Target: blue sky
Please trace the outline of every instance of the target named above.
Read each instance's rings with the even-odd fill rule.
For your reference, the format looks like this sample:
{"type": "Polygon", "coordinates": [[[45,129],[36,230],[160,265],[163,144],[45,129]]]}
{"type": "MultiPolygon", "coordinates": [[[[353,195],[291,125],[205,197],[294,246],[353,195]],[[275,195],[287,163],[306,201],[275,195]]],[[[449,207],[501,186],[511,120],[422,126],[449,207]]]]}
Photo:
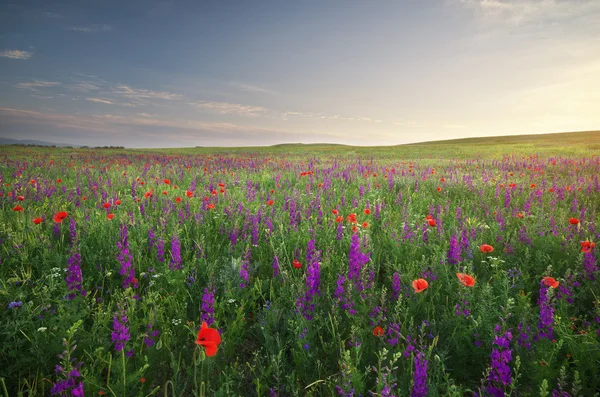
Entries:
{"type": "Polygon", "coordinates": [[[387,145],[448,138],[600,129],[600,0],[511,0],[293,1],[34,1],[10,0],[0,7],[0,136],[21,139],[39,139],[77,144],[141,147],[266,145],[289,142],[329,142],[368,145],[387,145]]]}

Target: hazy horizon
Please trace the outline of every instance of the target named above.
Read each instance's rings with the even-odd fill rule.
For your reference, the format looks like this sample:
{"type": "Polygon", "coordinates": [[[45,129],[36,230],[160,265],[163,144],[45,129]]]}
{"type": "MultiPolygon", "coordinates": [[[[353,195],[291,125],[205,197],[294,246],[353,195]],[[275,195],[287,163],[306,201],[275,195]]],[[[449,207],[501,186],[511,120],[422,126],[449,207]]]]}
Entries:
{"type": "Polygon", "coordinates": [[[395,4],[357,1],[245,2],[133,1],[121,4],[113,1],[71,3],[67,1],[9,1],[0,11],[0,136],[93,146],[160,147],[208,146],[254,146],[287,143],[336,143],[354,145],[387,145],[459,138],[600,130],[600,24],[600,2],[592,0],[474,0],[408,1],[395,4]]]}

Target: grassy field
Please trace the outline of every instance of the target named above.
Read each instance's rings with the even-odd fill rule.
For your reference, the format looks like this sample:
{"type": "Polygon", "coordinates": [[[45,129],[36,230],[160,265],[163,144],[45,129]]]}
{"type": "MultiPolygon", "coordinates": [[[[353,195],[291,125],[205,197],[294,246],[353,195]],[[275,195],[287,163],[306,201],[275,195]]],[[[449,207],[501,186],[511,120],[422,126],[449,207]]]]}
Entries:
{"type": "Polygon", "coordinates": [[[596,244],[600,239],[600,132],[590,132],[445,141],[389,147],[353,147],[341,145],[278,145],[273,147],[122,150],[0,146],[0,395],[11,396],[193,396],[592,396],[600,392],[600,292],[596,244]]]}

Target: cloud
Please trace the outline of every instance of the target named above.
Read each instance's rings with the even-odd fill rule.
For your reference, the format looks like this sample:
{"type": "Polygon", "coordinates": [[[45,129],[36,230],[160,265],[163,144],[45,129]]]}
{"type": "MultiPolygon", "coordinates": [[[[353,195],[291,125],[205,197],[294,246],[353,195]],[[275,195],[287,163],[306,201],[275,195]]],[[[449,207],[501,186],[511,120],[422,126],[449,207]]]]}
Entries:
{"type": "Polygon", "coordinates": [[[68,30],[87,33],[102,32],[109,32],[113,30],[113,26],[106,24],[92,24],[90,25],[76,26],[68,27],[67,30],[68,30]]]}
{"type": "Polygon", "coordinates": [[[63,15],[57,13],[49,12],[45,12],[44,15],[45,17],[53,19],[58,19],[63,18],[63,15]]]}
{"type": "Polygon", "coordinates": [[[150,114],[146,113],[137,113],[138,116],[145,117],[150,117],[148,118],[154,117],[150,114]]]}
{"type": "Polygon", "coordinates": [[[154,91],[142,89],[135,89],[130,87],[126,85],[119,85],[111,91],[115,94],[122,96],[129,99],[136,100],[152,99],[171,100],[176,100],[184,98],[182,95],[165,92],[154,91]]]}
{"type": "Polygon", "coordinates": [[[25,60],[31,58],[34,54],[31,52],[19,50],[6,50],[1,52],[0,53],[0,57],[3,57],[11,59],[18,59],[25,60]]]}
{"type": "Polygon", "coordinates": [[[15,87],[23,89],[29,89],[34,91],[38,88],[44,88],[56,86],[61,85],[61,83],[57,82],[40,81],[34,80],[36,81],[25,83],[19,83],[15,85],[15,87]]]}
{"type": "Polygon", "coordinates": [[[253,117],[261,115],[266,113],[269,110],[260,106],[254,106],[237,104],[222,102],[204,102],[200,103],[188,103],[191,105],[199,109],[205,109],[210,110],[216,112],[220,114],[237,114],[242,116],[253,117]]]}
{"type": "Polygon", "coordinates": [[[566,0],[457,0],[459,4],[474,11],[484,22],[507,22],[511,24],[523,24],[542,20],[546,21],[551,20],[554,22],[559,21],[572,21],[572,18],[581,17],[597,14],[600,10],[600,3],[595,0],[580,0],[576,1],[566,0]]]}
{"type": "Polygon", "coordinates": [[[89,82],[79,82],[81,83],[71,84],[66,87],[70,90],[80,92],[87,92],[95,90],[99,90],[101,88],[94,82],[95,83],[89,82]]]}
{"type": "Polygon", "coordinates": [[[273,95],[279,94],[275,91],[265,88],[254,85],[242,83],[234,82],[230,82],[228,86],[236,88],[242,91],[260,93],[268,94],[273,95]]]}
{"type": "Polygon", "coordinates": [[[115,103],[112,102],[107,100],[96,98],[86,98],[86,100],[92,102],[96,103],[109,104],[111,105],[115,103]]]}

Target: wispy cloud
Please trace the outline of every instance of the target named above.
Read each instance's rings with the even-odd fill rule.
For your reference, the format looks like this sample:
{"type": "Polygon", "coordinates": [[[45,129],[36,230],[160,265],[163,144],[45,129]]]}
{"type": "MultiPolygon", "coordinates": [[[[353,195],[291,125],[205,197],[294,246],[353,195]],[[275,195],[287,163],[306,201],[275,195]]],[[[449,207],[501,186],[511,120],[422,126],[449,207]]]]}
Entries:
{"type": "Polygon", "coordinates": [[[237,114],[242,116],[253,117],[265,114],[269,110],[265,108],[260,106],[253,106],[222,102],[203,102],[199,103],[188,103],[191,105],[199,109],[204,109],[216,112],[220,114],[237,114]]]}
{"type": "Polygon", "coordinates": [[[90,24],[92,25],[72,26],[67,28],[67,31],[68,30],[87,33],[102,32],[109,32],[113,30],[113,26],[112,25],[104,24],[90,24]]]}
{"type": "Polygon", "coordinates": [[[22,89],[36,90],[39,88],[44,88],[58,86],[62,84],[58,82],[39,81],[37,80],[33,81],[34,82],[20,83],[16,84],[15,87],[22,89]]]}
{"type": "Polygon", "coordinates": [[[96,103],[107,104],[111,105],[115,103],[112,102],[104,99],[96,98],[86,98],[86,100],[92,102],[96,103]]]}
{"type": "Polygon", "coordinates": [[[315,119],[328,120],[354,121],[364,122],[383,123],[384,121],[380,119],[375,119],[370,117],[356,116],[353,117],[343,116],[339,114],[332,115],[328,115],[322,112],[306,112],[288,111],[281,114],[281,119],[288,120],[290,116],[294,116],[311,118],[315,119]]]}
{"type": "Polygon", "coordinates": [[[183,95],[166,92],[154,91],[143,89],[138,89],[132,88],[126,85],[120,85],[113,89],[113,93],[133,100],[153,99],[168,100],[174,100],[183,99],[183,95]]]}
{"type": "Polygon", "coordinates": [[[20,50],[6,50],[1,52],[0,53],[0,57],[2,57],[12,59],[18,59],[25,60],[31,58],[34,54],[31,52],[20,50]]]}
{"type": "Polygon", "coordinates": [[[255,85],[236,82],[230,82],[228,86],[236,88],[242,91],[260,93],[268,94],[273,95],[279,94],[275,91],[262,87],[255,85]]]}
{"type": "Polygon", "coordinates": [[[87,92],[97,90],[101,89],[100,88],[95,82],[79,82],[81,83],[72,84],[68,85],[67,88],[72,91],[83,92],[87,92]]]}

